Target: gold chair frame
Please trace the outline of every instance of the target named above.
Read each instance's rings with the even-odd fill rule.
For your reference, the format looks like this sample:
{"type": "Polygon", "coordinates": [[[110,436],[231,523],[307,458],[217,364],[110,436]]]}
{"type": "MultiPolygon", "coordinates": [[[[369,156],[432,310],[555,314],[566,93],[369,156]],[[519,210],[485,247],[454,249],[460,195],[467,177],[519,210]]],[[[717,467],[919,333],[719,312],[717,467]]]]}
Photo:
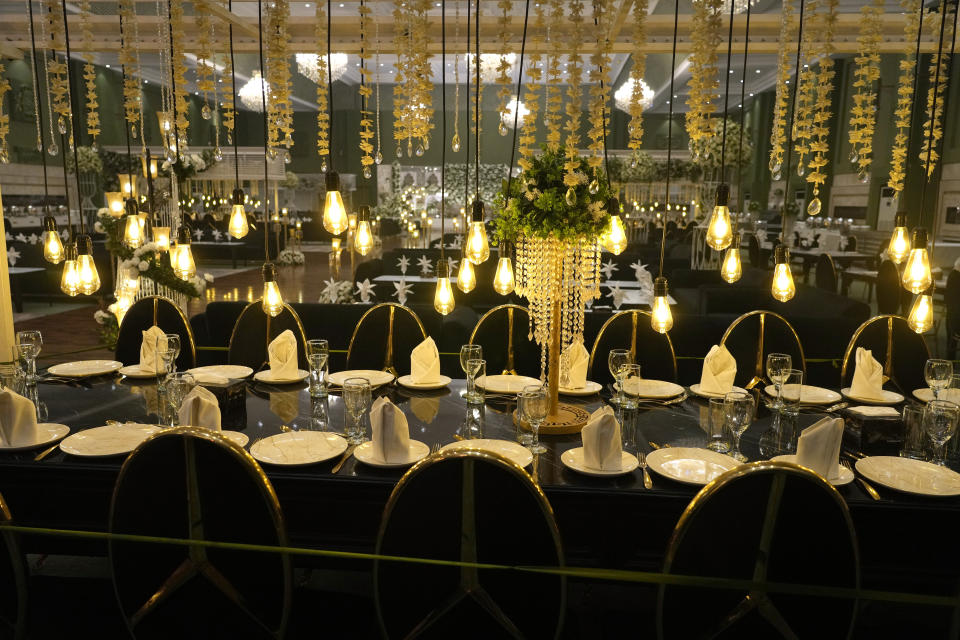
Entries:
{"type": "Polygon", "coordinates": [[[749,390],[753,388],[758,384],[766,380],[764,354],[766,317],[771,316],[782,322],[789,329],[795,340],[801,357],[800,368],[806,377],[806,362],[802,344],[796,331],[786,318],[775,312],[764,310],[755,310],[746,313],[735,319],[725,331],[719,344],[724,345],[730,335],[741,323],[754,316],[759,316],[760,328],[757,345],[754,376],[744,387],[749,390]]]}
{"type": "MultiPolygon", "coordinates": [[[[145,296],[135,301],[130,310],[134,307],[146,301],[152,301],[152,311],[153,325],[157,325],[158,312],[159,302],[162,300],[170,304],[180,317],[184,324],[189,340],[189,345],[194,365],[197,366],[195,340],[189,320],[180,308],[170,299],[164,296],[154,295],[145,296]]],[[[129,316],[126,314],[124,320],[129,316]]]]}
{"type": "MultiPolygon", "coordinates": [[[[781,504],[782,494],[787,476],[802,477],[820,486],[841,511],[853,546],[856,587],[860,586],[859,544],[847,504],[835,487],[819,474],[797,464],[779,461],[759,461],[742,465],[723,474],[704,486],[686,507],[671,536],[664,562],[663,573],[669,574],[679,547],[696,516],[710,499],[730,483],[748,475],[772,471],[777,473],[773,480],[764,519],[759,548],[755,560],[752,580],[765,585],[767,581],[768,561],[773,538],[776,516],[781,504]]],[[[783,638],[797,638],[769,598],[766,589],[762,587],[755,591],[748,592],[740,602],[708,637],[715,637],[745,615],[756,609],[767,622],[779,630],[783,638]]],[[[657,619],[657,637],[663,639],[663,610],[666,585],[662,583],[658,590],[657,619]]],[[[856,620],[857,600],[855,599],[847,637],[851,637],[856,620]]]]}
{"type": "Polygon", "coordinates": [[[375,305],[365,312],[361,317],[351,336],[348,348],[346,360],[347,365],[349,369],[355,340],[360,329],[367,317],[379,309],[386,307],[389,311],[388,317],[387,345],[382,370],[397,376],[399,375],[393,363],[394,351],[394,345],[393,330],[396,311],[401,310],[409,314],[416,322],[421,331],[423,339],[427,339],[427,333],[418,315],[407,306],[392,302],[383,302],[375,305]]]}
{"type": "MultiPolygon", "coordinates": [[[[27,623],[28,600],[29,594],[27,580],[26,560],[21,551],[17,534],[10,531],[1,531],[0,535],[3,539],[13,571],[13,576],[5,576],[1,579],[8,580],[13,579],[17,596],[17,605],[16,618],[11,625],[13,640],[21,640],[27,637],[26,629],[27,623]]],[[[5,499],[0,493],[0,522],[11,524],[13,519],[5,499]]]]}
{"type": "MultiPolygon", "coordinates": [[[[903,316],[888,314],[876,316],[867,320],[856,329],[845,351],[841,369],[841,388],[845,381],[849,362],[862,332],[876,322],[887,321],[887,331],[886,354],[883,366],[883,374],[888,379],[893,379],[893,330],[896,322],[900,321],[906,324],[906,320],[903,316]]],[[[930,356],[929,348],[925,340],[922,340],[928,360],[930,356]]]]}
{"type": "Polygon", "coordinates": [[[491,316],[504,310],[507,312],[507,353],[506,366],[502,373],[504,375],[518,375],[515,369],[514,338],[513,333],[515,321],[514,317],[517,310],[521,311],[529,319],[529,310],[525,307],[515,304],[502,304],[491,309],[487,312],[478,320],[471,333],[469,344],[474,344],[474,340],[481,325],[491,316]]]}
{"type": "MultiPolygon", "coordinates": [[[[247,305],[237,318],[231,333],[230,341],[228,343],[228,354],[237,336],[237,330],[244,317],[252,308],[257,307],[266,316],[265,347],[265,353],[268,353],[269,345],[272,340],[270,336],[271,330],[271,322],[273,318],[267,313],[262,311],[262,298],[247,305]]],[[[298,314],[289,304],[284,303],[284,310],[290,313],[295,320],[299,333],[297,337],[301,344],[306,345],[306,336],[304,328],[298,314]]],[[[268,362],[266,361],[261,366],[261,368],[268,362]]]]}
{"type": "MultiPolygon", "coordinates": [[[[588,370],[592,373],[597,349],[603,336],[610,325],[614,323],[617,319],[623,316],[630,315],[632,319],[631,341],[629,349],[632,361],[636,362],[637,344],[637,334],[639,326],[639,317],[651,318],[651,313],[647,311],[632,309],[618,312],[611,316],[602,326],[595,339],[591,349],[588,366],[588,370]]],[[[669,333],[663,334],[669,348],[672,360],[673,380],[677,379],[677,365],[675,351],[669,333]]]]}

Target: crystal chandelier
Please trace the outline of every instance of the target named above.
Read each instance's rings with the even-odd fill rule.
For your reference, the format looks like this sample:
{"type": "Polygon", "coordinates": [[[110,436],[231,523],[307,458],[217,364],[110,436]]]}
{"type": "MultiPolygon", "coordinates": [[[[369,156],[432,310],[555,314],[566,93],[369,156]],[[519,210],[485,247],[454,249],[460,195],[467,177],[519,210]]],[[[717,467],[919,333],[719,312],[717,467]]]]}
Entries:
{"type": "Polygon", "coordinates": [[[257,112],[263,112],[263,108],[262,89],[265,90],[268,101],[270,97],[270,84],[264,82],[259,71],[254,71],[252,78],[238,90],[237,94],[241,101],[247,108],[257,112]]]}
{"type": "MultiPolygon", "coordinates": [[[[480,55],[481,79],[484,84],[495,84],[499,75],[498,69],[501,57],[500,54],[486,53],[480,55]]],[[[513,69],[516,63],[517,57],[516,53],[508,53],[505,57],[510,69],[508,73],[512,74],[513,69]]],[[[474,58],[474,54],[468,53],[467,56],[468,69],[472,67],[474,58]]],[[[475,73],[475,70],[471,73],[475,73]]]]}
{"type": "MultiPolygon", "coordinates": [[[[501,114],[501,122],[508,127],[513,128],[515,119],[515,113],[517,109],[518,102],[515,97],[508,102],[506,112],[501,114]]],[[[525,105],[523,101],[519,101],[519,113],[516,117],[517,126],[523,126],[524,120],[527,115],[529,115],[529,110],[525,105]]]]}
{"type": "MultiPolygon", "coordinates": [[[[622,111],[629,112],[629,107],[632,97],[634,85],[634,78],[629,78],[614,92],[614,99],[616,107],[622,111]]],[[[655,93],[642,78],[640,81],[642,94],[641,106],[645,109],[649,108],[652,103],[655,93]]]]}
{"type": "MultiPolygon", "coordinates": [[[[296,60],[298,71],[316,84],[325,83],[329,80],[327,77],[320,78],[318,68],[318,55],[306,53],[296,53],[296,60]]],[[[331,62],[330,71],[332,75],[332,80],[339,80],[346,72],[348,61],[348,55],[345,53],[334,53],[330,55],[331,62]]],[[[326,60],[326,56],[319,56],[321,58],[326,60]]]]}

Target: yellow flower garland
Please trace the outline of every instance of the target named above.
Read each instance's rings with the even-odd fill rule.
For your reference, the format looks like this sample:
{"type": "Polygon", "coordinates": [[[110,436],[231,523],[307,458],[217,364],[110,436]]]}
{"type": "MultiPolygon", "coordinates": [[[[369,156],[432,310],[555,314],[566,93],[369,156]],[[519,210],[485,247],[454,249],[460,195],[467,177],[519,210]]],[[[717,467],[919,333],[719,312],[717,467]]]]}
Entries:
{"type": "Polygon", "coordinates": [[[808,164],[810,171],[805,179],[812,184],[814,197],[807,206],[807,214],[816,216],[821,210],[821,203],[818,197],[820,188],[826,181],[826,175],[824,169],[828,163],[831,109],[833,88],[832,84],[835,76],[834,63],[831,57],[833,50],[833,37],[836,24],[836,14],[837,0],[825,0],[826,8],[821,35],[823,44],[817,74],[812,135],[810,149],[812,156],[808,164]]]}
{"type": "Polygon", "coordinates": [[[771,147],[768,167],[773,175],[774,180],[779,180],[784,159],[785,149],[789,97],[790,55],[789,40],[793,30],[793,0],[783,0],[781,11],[781,20],[777,58],[776,87],[773,125],[770,139],[771,147]]]}
{"type": "Polygon", "coordinates": [[[606,107],[609,93],[610,41],[608,36],[610,16],[610,0],[593,0],[593,14],[596,27],[596,46],[591,58],[591,69],[589,75],[591,83],[590,92],[590,128],[587,134],[591,141],[589,145],[591,152],[588,157],[588,165],[595,170],[599,169],[603,163],[604,138],[607,121],[606,107]]]}
{"type": "MultiPolygon", "coordinates": [[[[316,57],[317,70],[319,79],[316,92],[317,116],[317,152],[322,161],[321,170],[327,172],[329,151],[329,104],[328,85],[323,79],[327,76],[326,57],[318,53],[316,57]]],[[[315,47],[317,51],[325,51],[327,46],[327,23],[325,3],[321,0],[316,2],[315,17],[315,47]]]]}
{"type": "MultiPolygon", "coordinates": [[[[235,107],[233,99],[233,95],[236,89],[233,85],[233,68],[229,49],[226,53],[223,74],[223,78],[229,78],[231,83],[231,91],[223,91],[220,100],[221,104],[220,111],[221,111],[220,118],[221,124],[226,131],[226,139],[228,144],[232,144],[235,125],[235,107]]],[[[222,4],[224,0],[214,0],[222,4]]]]}
{"type": "Polygon", "coordinates": [[[855,80],[853,85],[857,92],[853,97],[854,103],[851,109],[849,140],[852,149],[851,160],[857,167],[862,181],[866,175],[872,161],[872,145],[875,128],[876,96],[876,83],[880,76],[880,59],[879,46],[882,39],[881,28],[884,0],[874,0],[872,5],[861,6],[861,16],[860,31],[858,36],[859,52],[855,60],[857,66],[854,72],[855,80]]]}
{"type": "Polygon", "coordinates": [[[512,0],[499,0],[497,5],[502,12],[499,18],[500,30],[500,55],[496,71],[498,75],[496,81],[500,87],[498,91],[498,108],[500,120],[498,129],[501,135],[507,135],[507,128],[503,121],[509,116],[508,104],[512,93],[511,89],[510,64],[508,59],[509,49],[509,13],[512,7],[512,0]]]}
{"type": "Polygon", "coordinates": [[[81,5],[81,23],[82,41],[86,50],[83,56],[85,63],[83,69],[83,77],[85,81],[87,110],[86,117],[87,133],[93,139],[91,144],[95,149],[97,146],[97,139],[101,131],[96,88],[96,72],[93,64],[94,54],[90,50],[93,40],[89,22],[90,12],[90,0],[82,0],[81,5]]]}
{"type": "MultiPolygon", "coordinates": [[[[686,128],[692,148],[700,141],[713,135],[712,117],[716,110],[714,101],[718,96],[719,82],[717,64],[717,48],[721,40],[722,22],[721,16],[722,0],[693,0],[693,17],[691,38],[692,50],[690,58],[690,76],[687,103],[686,128]]],[[[695,162],[700,158],[694,156],[695,162]]]]}
{"type": "Polygon", "coordinates": [[[170,17],[173,35],[173,45],[170,52],[173,68],[173,77],[176,88],[173,100],[177,132],[180,138],[178,142],[178,154],[185,152],[185,143],[188,139],[189,116],[189,104],[187,94],[185,54],[185,35],[183,19],[183,0],[173,0],[170,6],[170,17]]]}
{"type": "Polygon", "coordinates": [[[69,139],[73,140],[70,101],[70,92],[67,73],[67,63],[54,55],[57,50],[65,51],[64,24],[60,3],[56,0],[45,0],[44,5],[45,19],[49,33],[49,47],[54,53],[47,63],[47,69],[50,103],[53,112],[58,115],[57,126],[60,133],[66,134],[70,131],[69,139]]]}
{"type": "Polygon", "coordinates": [[[197,39],[198,57],[196,71],[196,81],[197,87],[206,108],[203,112],[204,119],[209,119],[209,108],[208,101],[215,90],[214,81],[214,65],[210,36],[211,25],[209,4],[211,0],[194,0],[194,10],[198,33],[197,39]]]}
{"type": "Polygon", "coordinates": [[[362,174],[365,178],[369,178],[373,175],[371,167],[374,163],[372,141],[374,137],[373,122],[373,114],[369,109],[369,100],[372,95],[372,73],[369,67],[370,55],[367,44],[367,36],[370,23],[371,8],[362,1],[359,8],[360,20],[360,34],[361,48],[359,56],[361,61],[360,65],[362,82],[358,92],[361,98],[361,112],[359,130],[362,174]]]}
{"type": "Polygon", "coordinates": [[[292,85],[289,64],[289,24],[290,9],[288,0],[273,0],[268,6],[266,33],[266,75],[265,80],[270,88],[268,104],[268,129],[271,155],[275,154],[282,146],[288,150],[293,146],[293,115],[291,95],[292,85]]]}
{"type": "Polygon", "coordinates": [[[535,8],[535,18],[531,38],[532,52],[529,57],[530,63],[526,72],[529,80],[525,85],[525,91],[523,100],[528,111],[520,125],[519,142],[519,151],[520,155],[518,163],[522,171],[529,171],[532,167],[532,159],[536,153],[536,135],[538,123],[539,105],[539,85],[543,76],[541,67],[542,57],[540,51],[543,41],[542,35],[544,28],[544,3],[537,2],[535,8]]]}
{"type": "Polygon", "coordinates": [[[564,128],[566,132],[565,149],[566,161],[564,165],[564,184],[572,189],[579,184],[586,182],[586,176],[581,170],[581,163],[579,155],[581,116],[581,97],[582,61],[580,52],[582,47],[582,17],[583,3],[579,0],[572,0],[569,4],[569,19],[570,28],[569,39],[570,48],[567,65],[568,81],[566,110],[567,118],[564,128]]]}
{"type": "Polygon", "coordinates": [[[800,73],[794,112],[793,139],[793,150],[798,156],[796,167],[798,176],[804,176],[806,169],[806,157],[811,151],[810,145],[814,126],[814,107],[817,82],[816,63],[823,50],[820,40],[820,31],[823,27],[824,17],[820,10],[822,6],[818,0],[807,0],[805,7],[801,55],[804,61],[800,73]]]}
{"type": "Polygon", "coordinates": [[[7,137],[9,133],[9,124],[10,120],[8,111],[3,108],[5,95],[11,88],[10,84],[4,75],[5,66],[0,61],[0,162],[5,164],[9,162],[9,150],[7,144],[7,137]]]}
{"type": "Polygon", "coordinates": [[[630,99],[629,110],[630,119],[628,129],[629,138],[628,147],[636,152],[640,149],[643,135],[643,125],[642,121],[643,107],[643,92],[641,82],[645,74],[646,62],[646,23],[648,8],[648,0],[635,0],[633,8],[634,28],[633,36],[634,46],[632,57],[633,64],[630,76],[633,82],[633,88],[630,99]]]}
{"type": "Polygon", "coordinates": [[[563,21],[563,5],[561,0],[550,0],[550,19],[547,31],[547,39],[550,46],[550,52],[547,57],[547,65],[545,99],[545,113],[544,120],[546,132],[547,148],[555,151],[559,148],[562,137],[561,129],[562,119],[562,103],[560,63],[560,59],[554,44],[554,35],[558,35],[560,40],[563,40],[562,32],[559,28],[563,21]]]}
{"type": "Polygon", "coordinates": [[[124,111],[127,125],[134,131],[138,128],[140,117],[140,100],[141,90],[138,75],[133,72],[135,68],[137,60],[134,49],[136,45],[134,37],[130,37],[132,33],[132,27],[136,22],[136,12],[133,0],[121,0],[119,7],[120,15],[124,25],[125,35],[119,54],[119,60],[126,71],[124,77],[123,85],[124,111]]]}
{"type": "MultiPolygon", "coordinates": [[[[933,175],[940,156],[937,150],[938,145],[943,136],[942,122],[944,97],[946,93],[949,75],[950,52],[947,44],[953,40],[953,12],[948,10],[951,5],[947,4],[948,9],[943,30],[943,47],[939,54],[932,56],[929,65],[929,84],[924,112],[923,136],[919,158],[927,167],[927,180],[933,175]],[[934,87],[936,83],[936,94],[934,97],[934,87]]],[[[931,13],[930,28],[935,40],[940,41],[940,24],[943,17],[942,13],[945,0],[941,0],[941,10],[931,13]]]]}
{"type": "Polygon", "coordinates": [[[907,18],[904,27],[904,58],[900,61],[895,116],[896,132],[891,154],[891,164],[888,184],[894,191],[894,198],[898,197],[904,187],[905,167],[914,96],[913,82],[915,66],[917,62],[913,43],[917,36],[919,17],[922,6],[921,0],[901,0],[900,4],[907,18]]]}

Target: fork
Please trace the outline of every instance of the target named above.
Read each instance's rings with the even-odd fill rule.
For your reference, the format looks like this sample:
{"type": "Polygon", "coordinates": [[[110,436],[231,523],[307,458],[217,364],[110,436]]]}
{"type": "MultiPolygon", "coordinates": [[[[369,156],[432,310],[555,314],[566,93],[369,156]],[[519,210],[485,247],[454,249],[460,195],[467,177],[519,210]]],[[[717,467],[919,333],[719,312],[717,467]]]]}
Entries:
{"type": "MultiPolygon", "coordinates": [[[[879,493],[875,490],[873,486],[860,477],[855,475],[855,478],[861,485],[871,498],[877,501],[881,500],[879,493]]],[[[851,463],[847,460],[841,460],[842,465],[852,472],[855,473],[851,463]]]]}
{"type": "Polygon", "coordinates": [[[430,450],[430,455],[437,454],[440,448],[440,443],[438,442],[434,442],[430,450]]]}
{"type": "Polygon", "coordinates": [[[637,455],[638,461],[643,473],[643,484],[646,489],[652,489],[652,481],[650,477],[646,460],[646,453],[642,449],[638,448],[637,455]]]}

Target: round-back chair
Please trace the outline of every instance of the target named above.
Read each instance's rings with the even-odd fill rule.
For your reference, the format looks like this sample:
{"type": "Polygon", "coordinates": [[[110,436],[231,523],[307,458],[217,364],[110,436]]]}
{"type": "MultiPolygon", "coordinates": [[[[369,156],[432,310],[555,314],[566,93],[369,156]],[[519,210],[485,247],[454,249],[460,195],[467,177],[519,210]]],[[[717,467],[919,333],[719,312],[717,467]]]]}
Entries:
{"type": "Polygon", "coordinates": [[[305,333],[300,319],[296,312],[287,304],[278,316],[272,317],[263,311],[261,299],[251,303],[242,311],[233,328],[228,349],[228,364],[247,366],[257,371],[267,367],[269,362],[268,347],[270,343],[286,330],[291,330],[297,340],[298,358],[298,368],[308,369],[306,354],[306,342],[305,333]]]}
{"type": "Polygon", "coordinates": [[[954,359],[957,341],[960,336],[960,271],[952,270],[947,277],[944,295],[944,302],[946,313],[946,359],[954,359]]]}
{"type": "Polygon", "coordinates": [[[471,332],[470,343],[481,345],[488,375],[502,374],[523,375],[540,377],[540,347],[529,338],[530,328],[530,317],[527,308],[516,304],[504,304],[492,308],[479,319],[471,332]]]}
{"type": "Polygon", "coordinates": [[[856,598],[818,596],[816,592],[800,594],[777,593],[764,588],[770,583],[856,590],[859,586],[859,565],[857,540],[848,508],[836,489],[819,475],[797,465],[780,462],[755,462],[727,472],[703,488],[688,505],[673,532],[664,563],[664,573],[755,582],[754,588],[706,588],[693,585],[660,585],[657,617],[658,637],[662,640],[697,638],[797,638],[842,639],[851,637],[857,606],[856,598]]]}
{"type": "Polygon", "coordinates": [[[857,328],[848,345],[844,357],[841,372],[841,389],[850,386],[856,366],[856,349],[861,347],[871,350],[873,357],[883,365],[883,373],[900,393],[907,396],[915,389],[927,386],[924,377],[925,361],[931,357],[924,337],[910,329],[905,318],[894,315],[879,315],[869,319],[857,328]]]}
{"type": "MultiPolygon", "coordinates": [[[[496,454],[475,450],[456,450],[432,455],[412,467],[395,487],[384,511],[377,542],[377,554],[488,564],[563,567],[564,557],[554,516],[545,495],[524,470],[496,454]]],[[[374,561],[374,595],[379,622],[385,638],[485,638],[506,637],[540,639],[559,638],[565,611],[565,579],[561,576],[464,567],[374,561]]]]}
{"type": "Polygon", "coordinates": [[[196,367],[196,349],[192,330],[189,322],[182,310],[171,300],[165,297],[153,295],[141,298],[134,303],[124,316],[119,328],[114,358],[126,365],[138,364],[140,360],[140,351],[143,337],[142,333],[155,325],[166,333],[180,335],[181,349],[177,359],[177,369],[182,370],[196,367]]]}
{"type": "Polygon", "coordinates": [[[759,267],[764,266],[761,262],[761,249],[759,241],[755,234],[750,234],[748,241],[748,255],[751,266],[759,268],[759,267]]]}
{"type": "Polygon", "coordinates": [[[755,310],[742,315],[727,328],[720,342],[725,346],[737,362],[737,372],[734,384],[750,389],[761,383],[769,384],[766,374],[765,362],[767,354],[773,352],[786,353],[791,355],[794,369],[799,369],[806,373],[806,363],[803,349],[798,335],[793,327],[783,316],[771,311],[755,310]]]}
{"type": "Polygon", "coordinates": [[[838,274],[834,261],[828,253],[822,253],[818,258],[816,265],[816,272],[815,277],[816,283],[816,287],[822,289],[835,293],[837,292],[838,274]]]}
{"type": "MultiPolygon", "coordinates": [[[[155,434],[136,448],[124,462],[113,493],[109,524],[111,533],[286,547],[287,539],[279,503],[270,481],[250,454],[215,431],[193,427],[180,427],[155,434]]],[[[194,638],[282,638],[288,622],[292,595],[292,570],[285,554],[111,539],[109,545],[109,556],[117,601],[132,636],[139,639],[194,638]]]]}
{"type": "Polygon", "coordinates": [[[650,322],[651,312],[639,310],[626,310],[614,314],[603,325],[597,335],[590,353],[588,375],[589,379],[603,384],[614,381],[607,366],[607,357],[611,349],[620,348],[629,348],[634,362],[641,365],[641,374],[644,378],[665,380],[675,382],[677,378],[677,368],[675,352],[669,334],[661,334],[652,329],[650,322]]]}
{"type": "Polygon", "coordinates": [[[885,315],[897,315],[904,306],[905,294],[909,295],[901,285],[900,274],[896,265],[891,260],[884,260],[879,264],[876,282],[876,294],[878,314],[885,315]]]}
{"type": "Polygon", "coordinates": [[[428,336],[421,321],[414,311],[407,307],[394,302],[388,302],[375,305],[366,311],[355,328],[349,343],[346,361],[346,369],[370,369],[387,371],[395,375],[404,375],[410,371],[410,356],[413,349],[428,336]]]}
{"type": "MultiPolygon", "coordinates": [[[[18,534],[10,531],[0,531],[0,637],[20,640],[26,637],[27,607],[28,598],[26,561],[20,547],[18,534]]],[[[12,523],[11,513],[2,495],[0,495],[0,523],[12,523]]]]}

